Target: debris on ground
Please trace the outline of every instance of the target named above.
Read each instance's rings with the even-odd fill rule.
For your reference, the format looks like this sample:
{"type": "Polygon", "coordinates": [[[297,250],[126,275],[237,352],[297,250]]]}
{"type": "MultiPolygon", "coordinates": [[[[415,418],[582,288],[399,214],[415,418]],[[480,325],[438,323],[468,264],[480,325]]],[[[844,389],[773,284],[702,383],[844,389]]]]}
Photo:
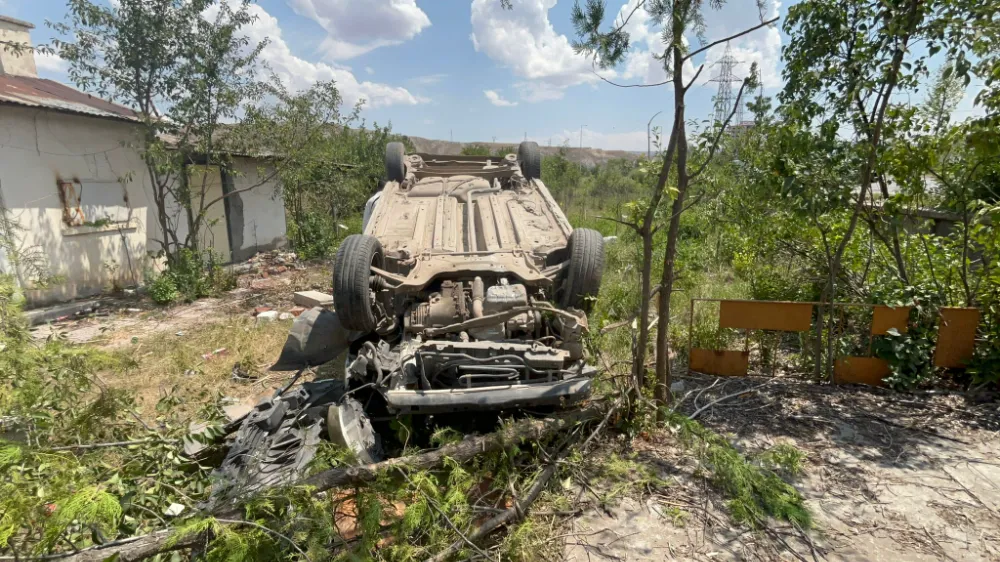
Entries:
{"type": "Polygon", "coordinates": [[[309,291],[298,291],[293,294],[293,300],[294,304],[305,309],[316,307],[327,307],[333,305],[333,296],[328,294],[317,291],[311,290],[309,291]]]}
{"type": "Polygon", "coordinates": [[[210,360],[218,356],[227,354],[227,348],[218,348],[202,355],[202,359],[206,360],[210,360]]]}
{"type": "Polygon", "coordinates": [[[260,313],[256,315],[256,320],[258,324],[264,322],[269,322],[277,320],[279,317],[279,311],[269,310],[268,311],[260,313]]]}

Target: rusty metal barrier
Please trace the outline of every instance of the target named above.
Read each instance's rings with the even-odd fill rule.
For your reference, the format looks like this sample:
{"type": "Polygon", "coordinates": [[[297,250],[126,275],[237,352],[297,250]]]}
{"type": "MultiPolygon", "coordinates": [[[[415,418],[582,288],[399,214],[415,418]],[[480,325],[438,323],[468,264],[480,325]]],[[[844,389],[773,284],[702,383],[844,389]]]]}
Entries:
{"type": "MultiPolygon", "coordinates": [[[[868,308],[873,311],[869,331],[867,356],[841,356],[834,359],[833,382],[840,384],[863,384],[881,386],[885,377],[890,373],[889,364],[884,360],[872,356],[872,337],[886,334],[893,329],[901,333],[907,332],[911,306],[893,307],[873,304],[738,300],[734,299],[694,298],[690,300],[689,323],[689,370],[722,376],[747,376],[750,363],[750,331],[755,330],[782,332],[806,332],[814,329],[813,318],[816,306],[839,308],[843,319],[845,309],[853,307],[868,308]],[[719,328],[741,329],[745,331],[744,350],[714,350],[694,346],[694,330],[695,306],[697,302],[719,302],[719,328]]],[[[940,329],[934,360],[936,366],[948,368],[963,368],[972,356],[980,314],[977,308],[942,308],[940,314],[940,329]]],[[[836,334],[836,324],[830,328],[836,334]]]]}

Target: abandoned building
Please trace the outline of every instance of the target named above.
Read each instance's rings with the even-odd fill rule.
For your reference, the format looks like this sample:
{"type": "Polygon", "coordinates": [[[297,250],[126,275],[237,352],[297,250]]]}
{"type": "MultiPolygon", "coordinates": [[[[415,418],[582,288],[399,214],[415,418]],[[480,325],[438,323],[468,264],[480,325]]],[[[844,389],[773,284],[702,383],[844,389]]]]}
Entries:
{"type": "MultiPolygon", "coordinates": [[[[5,244],[0,244],[0,272],[14,275],[30,307],[95,295],[114,287],[142,284],[143,275],[157,268],[156,256],[162,239],[151,184],[137,146],[139,117],[130,109],[90,95],[54,81],[38,77],[33,53],[26,49],[18,53],[0,48],[0,207],[5,244]],[[41,286],[34,284],[29,268],[40,264],[51,282],[41,286]]],[[[200,230],[201,248],[211,249],[226,262],[243,261],[258,251],[285,245],[285,208],[261,160],[235,156],[230,167],[200,167],[197,172],[205,178],[207,201],[244,187],[257,186],[227,197],[206,209],[206,225],[200,230]]],[[[0,15],[0,40],[30,46],[32,24],[0,15]]],[[[175,215],[179,237],[187,235],[186,220],[176,204],[175,215]]]]}

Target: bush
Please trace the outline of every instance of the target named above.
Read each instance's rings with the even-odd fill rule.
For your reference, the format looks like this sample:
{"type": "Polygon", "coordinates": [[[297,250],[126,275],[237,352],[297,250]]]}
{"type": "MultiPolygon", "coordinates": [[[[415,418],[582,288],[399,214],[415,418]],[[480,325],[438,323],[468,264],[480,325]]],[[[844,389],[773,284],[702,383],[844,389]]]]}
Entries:
{"type": "Polygon", "coordinates": [[[169,304],[178,299],[180,295],[173,281],[172,277],[164,273],[159,276],[150,284],[148,289],[150,297],[156,304],[163,305],[169,304]]]}
{"type": "Polygon", "coordinates": [[[189,302],[202,298],[215,295],[235,287],[235,277],[222,268],[216,255],[209,250],[198,252],[184,248],[160,276],[155,279],[148,289],[152,300],[158,304],[165,305],[180,299],[189,302]]]}

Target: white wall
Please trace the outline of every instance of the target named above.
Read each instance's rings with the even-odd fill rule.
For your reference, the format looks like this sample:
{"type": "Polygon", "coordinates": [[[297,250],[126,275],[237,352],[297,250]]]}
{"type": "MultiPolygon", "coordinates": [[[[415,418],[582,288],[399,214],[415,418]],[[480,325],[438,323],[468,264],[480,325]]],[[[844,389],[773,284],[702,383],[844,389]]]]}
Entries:
{"type": "MultiPolygon", "coordinates": [[[[9,217],[21,227],[15,234],[22,248],[38,250],[44,255],[48,272],[60,281],[49,288],[25,291],[30,306],[96,294],[111,287],[114,282],[124,285],[140,282],[147,246],[147,229],[155,219],[154,206],[145,188],[142,162],[135,151],[123,145],[134,140],[133,126],[127,123],[0,104],[0,186],[9,217]],[[103,228],[67,226],[63,220],[63,207],[56,182],[60,180],[77,180],[85,186],[82,201],[85,211],[93,212],[101,206],[124,205],[126,189],[132,216],[131,222],[103,228]]],[[[0,258],[0,269],[11,272],[9,255],[0,258]]]]}
{"type": "MultiPolygon", "coordinates": [[[[18,54],[10,49],[0,49],[0,73],[22,76],[36,77],[37,73],[33,50],[23,49],[18,54]]],[[[19,44],[27,48],[31,47],[30,32],[31,27],[0,18],[0,41],[12,44],[19,44]]]]}
{"type": "Polygon", "coordinates": [[[230,208],[231,218],[235,229],[239,231],[237,222],[240,211],[235,207],[242,206],[242,238],[237,231],[233,233],[232,240],[234,258],[238,261],[244,260],[258,251],[287,246],[285,213],[283,200],[276,190],[276,182],[269,178],[272,174],[272,170],[261,165],[260,161],[247,158],[236,158],[233,162],[233,189],[237,191],[252,186],[258,187],[231,196],[230,208]]]}
{"type": "MultiPolygon", "coordinates": [[[[16,234],[20,246],[44,254],[48,272],[58,281],[45,289],[30,285],[26,276],[22,276],[29,307],[98,294],[117,284],[123,287],[143,282],[143,273],[158,265],[149,255],[159,251],[162,238],[147,170],[134,146],[138,141],[135,127],[131,123],[0,104],[0,189],[9,217],[21,227],[16,234]],[[121,216],[126,190],[132,219],[127,223],[98,228],[66,226],[57,181],[76,180],[83,186],[81,206],[88,222],[103,217],[94,214],[121,216]]],[[[256,252],[286,245],[284,204],[280,197],[275,197],[275,182],[269,181],[253,189],[231,196],[229,203],[234,260],[244,260],[256,252]]],[[[233,188],[237,190],[262,183],[269,175],[258,168],[258,161],[238,157],[234,163],[233,188]]],[[[187,232],[186,218],[179,205],[169,205],[169,215],[182,241],[187,232]]],[[[11,260],[0,251],[0,272],[12,272],[11,260]]],[[[220,215],[226,204],[218,202],[220,215]]]]}

